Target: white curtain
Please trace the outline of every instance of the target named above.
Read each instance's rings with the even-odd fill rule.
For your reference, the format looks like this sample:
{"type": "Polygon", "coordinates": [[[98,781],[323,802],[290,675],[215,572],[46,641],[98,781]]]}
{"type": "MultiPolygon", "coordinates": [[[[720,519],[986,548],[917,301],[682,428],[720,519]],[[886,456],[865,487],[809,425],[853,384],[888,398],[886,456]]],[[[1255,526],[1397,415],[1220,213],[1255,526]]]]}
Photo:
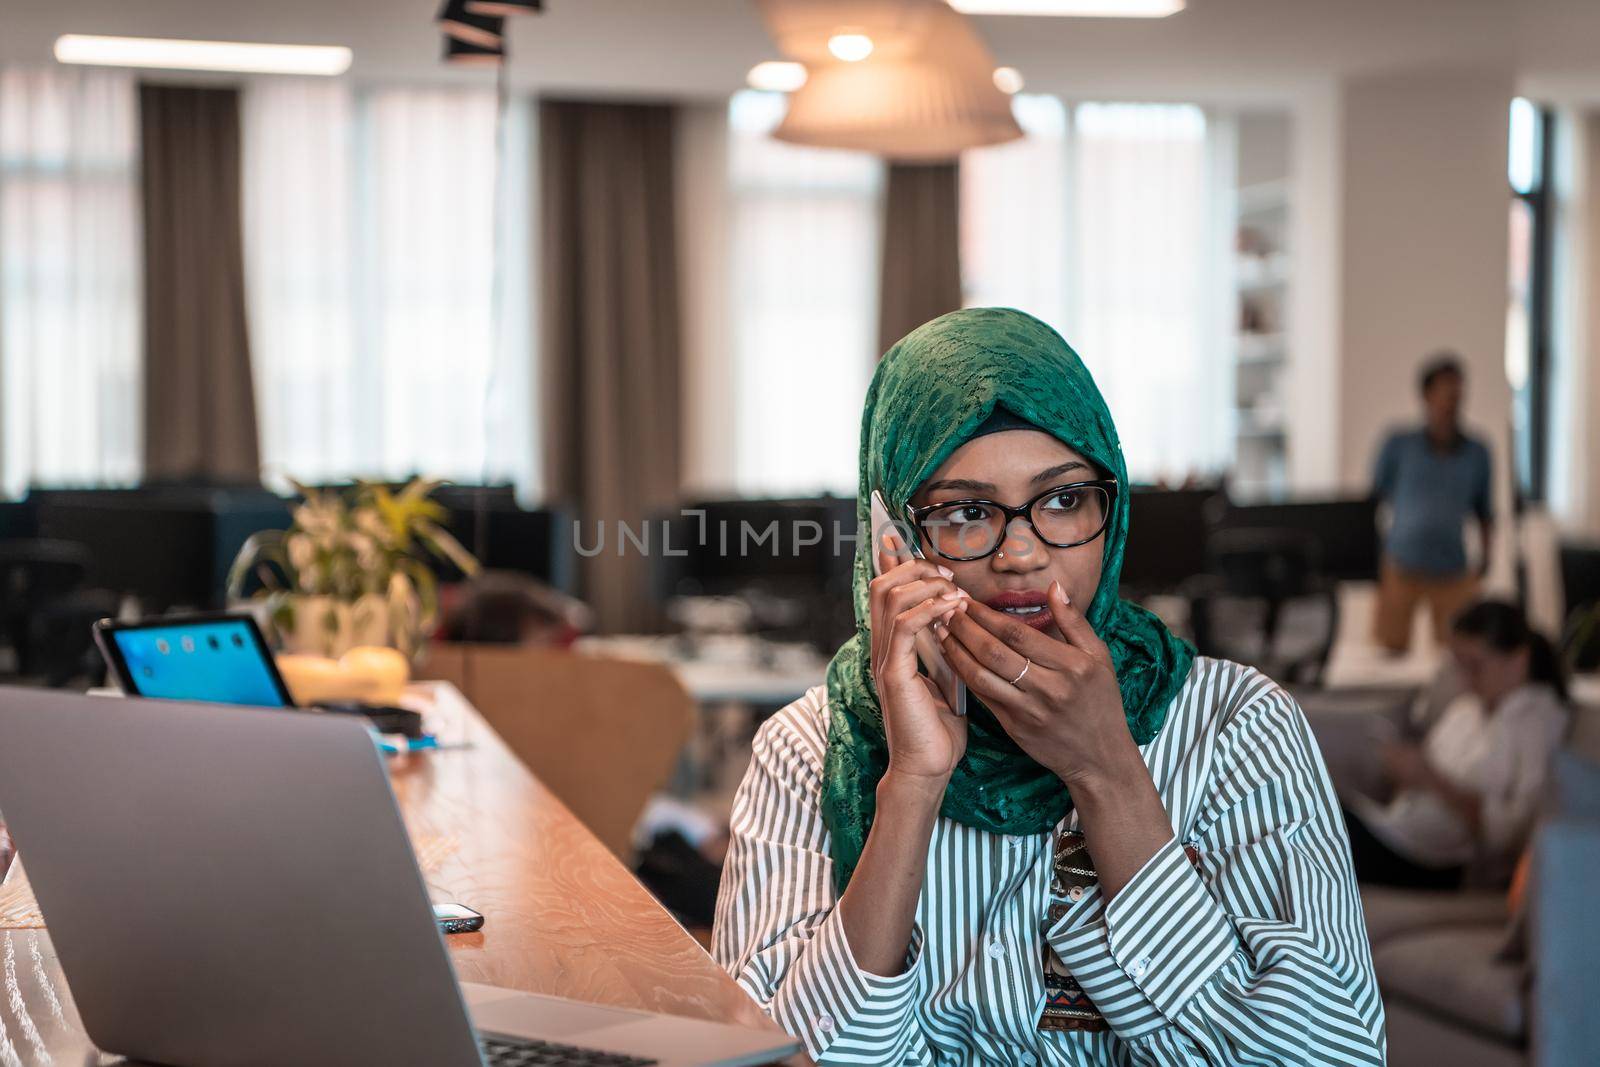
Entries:
{"type": "Polygon", "coordinates": [[[246,93],[243,112],[247,277],[265,472],[269,477],[319,481],[353,476],[399,478],[417,472],[469,482],[510,479],[531,494],[535,470],[529,304],[528,114],[519,104],[508,118],[500,213],[496,216],[494,90],[452,88],[352,90],[344,84],[283,79],[252,84],[246,93]],[[503,300],[497,309],[494,294],[497,227],[503,300]]]}
{"type": "Polygon", "coordinates": [[[1227,320],[1215,307],[1213,279],[1229,266],[1215,211],[1205,113],[1191,105],[1087,103],[1069,107],[1053,97],[1018,95],[1013,108],[1029,137],[1022,142],[969,152],[963,158],[963,263],[968,305],[1011,305],[1030,311],[1057,328],[1088,364],[1116,419],[1132,479],[1180,482],[1189,476],[1218,474],[1230,461],[1228,384],[1232,373],[1225,342],[1227,320]]]}
{"type": "Polygon", "coordinates": [[[966,306],[1009,306],[1024,310],[1051,324],[1068,337],[1071,261],[1070,167],[1067,108],[1058,97],[1035,94],[1013,96],[1013,112],[1027,136],[1001,145],[965,153],[960,161],[961,257],[966,306]]]}
{"type": "Polygon", "coordinates": [[[783,95],[744,91],[734,95],[729,111],[729,182],[732,202],[729,300],[733,321],[734,404],[726,416],[735,420],[734,485],[748,496],[856,492],[860,411],[875,359],[882,164],[869,155],[788,145],[770,138],[786,107],[783,95]]]}
{"type": "Polygon", "coordinates": [[[0,490],[13,497],[32,485],[131,484],[140,474],[142,310],[136,94],[133,78],[120,72],[61,69],[0,69],[0,424],[0,490]]]}

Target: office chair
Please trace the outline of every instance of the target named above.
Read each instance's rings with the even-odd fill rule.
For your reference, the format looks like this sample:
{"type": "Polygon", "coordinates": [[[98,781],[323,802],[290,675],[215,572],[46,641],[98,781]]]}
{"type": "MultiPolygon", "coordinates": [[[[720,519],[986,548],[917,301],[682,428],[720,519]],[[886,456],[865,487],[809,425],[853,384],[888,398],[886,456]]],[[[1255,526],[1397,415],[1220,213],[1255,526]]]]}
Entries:
{"type": "Polygon", "coordinates": [[[651,795],[665,786],[698,720],[695,703],[667,665],[599,658],[537,646],[430,643],[417,677],[451,682],[466,696],[512,750],[608,848],[625,860],[633,851],[632,830],[651,795]]]}
{"type": "Polygon", "coordinates": [[[1190,618],[1196,644],[1202,654],[1232,659],[1257,667],[1282,684],[1319,685],[1338,631],[1339,611],[1334,583],[1322,573],[1319,540],[1306,530],[1243,528],[1218,530],[1206,539],[1207,574],[1189,583],[1190,618]]]}
{"type": "Polygon", "coordinates": [[[115,606],[106,595],[82,588],[90,566],[90,552],[85,546],[68,541],[32,538],[0,541],[0,639],[13,650],[18,676],[45,674],[50,685],[61,685],[78,674],[88,661],[92,645],[90,628],[95,619],[115,612],[115,606]]]}

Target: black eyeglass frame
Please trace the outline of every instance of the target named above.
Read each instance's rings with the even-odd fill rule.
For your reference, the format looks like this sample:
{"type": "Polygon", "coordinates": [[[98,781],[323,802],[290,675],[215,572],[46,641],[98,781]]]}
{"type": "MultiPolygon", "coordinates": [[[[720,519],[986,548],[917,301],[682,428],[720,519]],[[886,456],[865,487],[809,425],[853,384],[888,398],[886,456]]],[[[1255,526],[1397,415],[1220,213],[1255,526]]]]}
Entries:
{"type": "Polygon", "coordinates": [[[1039,541],[1053,548],[1070,548],[1089,543],[1102,536],[1110,523],[1119,490],[1118,480],[1112,478],[1067,483],[1044,490],[1021,506],[1013,507],[997,501],[980,498],[966,498],[919,506],[906,505],[907,516],[920,539],[942,558],[957,562],[972,562],[988,558],[1004,545],[1011,521],[1022,518],[1039,541]],[[1001,534],[989,550],[980,554],[968,556],[953,556],[942,552],[923,524],[925,517],[935,511],[965,505],[982,505],[998,509],[1005,519],[1001,534]],[[1035,524],[1031,513],[1034,506],[1049,497],[1072,489],[1097,488],[1106,493],[1107,501],[1101,525],[1092,535],[1079,540],[1062,543],[1052,541],[1042,535],[1035,524]]]}

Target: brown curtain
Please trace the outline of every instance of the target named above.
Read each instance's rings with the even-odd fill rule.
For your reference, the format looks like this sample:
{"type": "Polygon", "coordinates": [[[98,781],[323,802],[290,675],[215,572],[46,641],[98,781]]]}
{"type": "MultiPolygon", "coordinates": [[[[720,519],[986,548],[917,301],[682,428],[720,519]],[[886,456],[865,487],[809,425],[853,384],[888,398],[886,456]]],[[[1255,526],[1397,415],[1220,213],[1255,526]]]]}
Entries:
{"type": "Polygon", "coordinates": [[[259,447],[246,322],[242,237],[239,95],[236,89],[140,85],[143,174],[145,318],[144,405],[145,475],[150,480],[192,480],[218,483],[255,482],[259,477],[259,447]]]}
{"type": "Polygon", "coordinates": [[[888,170],[880,282],[879,353],[885,352],[910,330],[933,318],[963,306],[959,257],[959,195],[958,164],[953,161],[934,164],[890,163],[888,170]]]}
{"type": "MultiPolygon", "coordinates": [[[[540,108],[542,391],[546,483],[550,496],[579,517],[579,547],[587,554],[603,543],[603,551],[580,558],[582,590],[604,631],[648,630],[657,622],[648,589],[650,559],[633,543],[622,544],[618,523],[626,521],[637,536],[641,519],[658,518],[677,504],[680,485],[680,319],[676,253],[672,108],[657,105],[544,101],[540,108]]],[[[659,521],[650,530],[649,553],[661,551],[659,521]]]]}

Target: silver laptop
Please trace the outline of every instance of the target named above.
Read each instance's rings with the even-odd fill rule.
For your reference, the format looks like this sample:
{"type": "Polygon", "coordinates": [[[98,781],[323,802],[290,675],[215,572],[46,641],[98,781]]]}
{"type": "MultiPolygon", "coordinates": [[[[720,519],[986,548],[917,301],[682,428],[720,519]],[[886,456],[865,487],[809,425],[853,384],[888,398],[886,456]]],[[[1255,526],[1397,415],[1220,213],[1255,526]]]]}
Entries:
{"type": "Polygon", "coordinates": [[[365,1064],[470,1067],[499,1063],[567,1062],[743,1065],[780,1060],[800,1047],[781,1033],[619,1009],[457,982],[371,732],[356,718],[147,700],[125,701],[0,686],[0,800],[90,1040],[105,1052],[182,1067],[325,1067],[365,1064]],[[574,1049],[549,1060],[524,1051],[541,1041],[574,1049]]]}

